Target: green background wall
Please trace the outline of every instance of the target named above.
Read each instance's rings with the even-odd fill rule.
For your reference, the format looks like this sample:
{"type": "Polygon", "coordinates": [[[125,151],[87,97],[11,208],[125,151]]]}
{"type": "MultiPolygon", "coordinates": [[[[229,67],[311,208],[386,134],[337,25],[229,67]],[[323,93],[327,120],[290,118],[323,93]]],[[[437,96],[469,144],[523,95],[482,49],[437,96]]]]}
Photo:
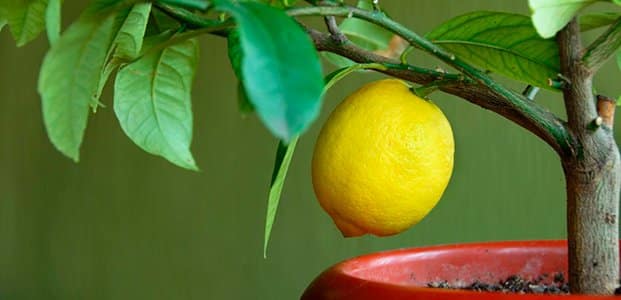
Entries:
{"type": "MultiPolygon", "coordinates": [[[[321,117],[301,140],[287,180],[267,259],[262,258],[264,213],[276,142],[254,116],[243,120],[236,109],[236,82],[227,61],[225,40],[212,37],[202,38],[202,56],[194,90],[195,133],[193,151],[202,170],[199,174],[183,170],[141,151],[124,136],[113,114],[109,91],[102,100],[108,107],[91,116],[79,164],[73,163],[54,150],[45,135],[36,88],[38,69],[48,45],[44,37],[21,49],[16,48],[6,30],[0,33],[0,299],[296,299],[311,280],[325,268],[343,259],[373,251],[432,244],[495,240],[564,238],[565,234],[564,215],[564,186],[561,168],[553,151],[531,134],[495,115],[456,98],[438,93],[432,96],[452,122],[456,141],[456,163],[452,181],[437,208],[421,223],[405,233],[389,238],[366,237],[344,240],[317,203],[312,192],[310,166],[313,145],[321,125],[337,102],[361,84],[380,77],[372,74],[355,75],[338,84],[327,96],[321,117]]],[[[475,9],[528,12],[526,1],[409,1],[383,0],[382,5],[395,18],[421,34],[448,18],[475,9]]],[[[615,96],[620,93],[617,69],[611,64],[598,79],[598,91],[615,96]]],[[[543,93],[540,101],[558,111],[562,106],[557,94],[543,93]]],[[[411,62],[434,67],[435,61],[415,51],[411,62]]],[[[66,16],[74,18],[80,4],[74,1],[66,4],[66,16]]]]}

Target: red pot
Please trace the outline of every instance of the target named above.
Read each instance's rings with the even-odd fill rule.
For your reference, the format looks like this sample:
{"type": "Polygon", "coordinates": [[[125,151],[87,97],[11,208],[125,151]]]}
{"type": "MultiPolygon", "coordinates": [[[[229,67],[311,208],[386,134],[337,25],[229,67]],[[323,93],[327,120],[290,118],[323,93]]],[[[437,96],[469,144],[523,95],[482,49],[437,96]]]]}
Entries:
{"type": "Polygon", "coordinates": [[[467,299],[488,300],[585,300],[589,299],[600,300],[620,300],[621,297],[608,296],[519,294],[512,294],[439,289],[426,287],[427,283],[445,280],[452,284],[470,284],[477,280],[484,282],[497,282],[513,275],[518,275],[524,278],[532,279],[544,274],[555,274],[561,272],[567,279],[567,245],[565,241],[527,241],[525,242],[504,242],[441,246],[396,250],[362,256],[342,262],[325,271],[311,283],[302,296],[302,300],[405,300],[463,300],[467,299]]]}

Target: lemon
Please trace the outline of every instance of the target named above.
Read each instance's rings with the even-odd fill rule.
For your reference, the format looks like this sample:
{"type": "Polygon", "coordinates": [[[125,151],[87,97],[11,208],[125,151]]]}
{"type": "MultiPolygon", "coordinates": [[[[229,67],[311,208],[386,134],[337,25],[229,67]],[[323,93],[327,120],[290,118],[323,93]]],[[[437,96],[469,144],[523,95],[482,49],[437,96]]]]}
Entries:
{"type": "Polygon", "coordinates": [[[393,235],[402,232],[417,223],[427,215],[440,199],[451,177],[454,157],[454,141],[450,124],[440,109],[431,102],[414,95],[402,80],[386,79],[367,84],[352,94],[336,107],[322,128],[315,147],[312,163],[312,177],[314,190],[321,206],[331,217],[344,236],[349,237],[371,234],[379,236],[393,235]]]}

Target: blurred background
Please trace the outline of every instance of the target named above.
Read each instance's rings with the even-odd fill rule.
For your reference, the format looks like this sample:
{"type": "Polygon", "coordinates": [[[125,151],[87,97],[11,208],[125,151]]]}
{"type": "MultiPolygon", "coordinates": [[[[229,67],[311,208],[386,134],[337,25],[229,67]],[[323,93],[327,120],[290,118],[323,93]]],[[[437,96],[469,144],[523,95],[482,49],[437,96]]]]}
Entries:
{"type": "MultiPolygon", "coordinates": [[[[561,167],[554,152],[536,137],[500,117],[457,98],[439,93],[431,95],[452,123],[456,141],[456,160],[453,178],[441,201],[425,220],[402,235],[386,238],[368,237],[344,239],[316,201],[311,187],[310,162],[317,133],[333,106],[362,84],[382,77],[371,73],[356,74],[339,83],[326,97],[321,117],[301,139],[289,172],[266,259],[262,258],[263,232],[267,194],[277,142],[254,116],[244,119],[237,113],[236,80],[228,63],[225,40],[212,37],[202,38],[202,56],[193,94],[195,123],[193,151],[202,171],[195,173],[177,168],[162,159],[144,153],[124,135],[114,117],[109,89],[102,100],[108,107],[91,116],[81,154],[81,163],[75,164],[53,149],[45,134],[36,87],[38,69],[48,45],[43,36],[23,48],[16,48],[6,29],[0,35],[0,299],[296,299],[317,274],[338,261],[369,252],[415,246],[479,241],[564,238],[564,184],[561,167]]],[[[394,18],[421,34],[449,18],[476,9],[529,13],[526,1],[383,0],[381,4],[394,18]]],[[[597,78],[597,92],[617,97],[621,91],[618,85],[619,72],[612,61],[597,78]]],[[[544,91],[536,100],[562,114],[560,95],[544,91]]],[[[73,19],[85,4],[72,1],[65,3],[65,23],[73,19]]],[[[417,65],[436,66],[438,62],[415,51],[410,60],[417,65]]]]}

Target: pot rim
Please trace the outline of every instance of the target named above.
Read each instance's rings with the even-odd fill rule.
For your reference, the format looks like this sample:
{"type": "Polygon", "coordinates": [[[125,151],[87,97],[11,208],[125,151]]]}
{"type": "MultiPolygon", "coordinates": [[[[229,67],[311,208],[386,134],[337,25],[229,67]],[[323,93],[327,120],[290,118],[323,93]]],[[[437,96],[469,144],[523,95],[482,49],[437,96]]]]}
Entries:
{"type": "Polygon", "coordinates": [[[326,290],[336,289],[336,293],[328,292],[332,295],[337,294],[360,295],[350,299],[374,299],[373,290],[382,290],[389,294],[376,294],[385,296],[376,299],[488,299],[521,299],[525,300],[544,299],[585,300],[589,299],[606,300],[621,299],[617,296],[534,294],[525,294],[494,292],[484,292],[436,288],[422,287],[387,281],[381,281],[358,276],[359,271],[377,264],[392,260],[399,260],[414,259],[418,256],[435,255],[442,253],[458,251],[462,249],[494,249],[498,250],[535,248],[549,251],[555,255],[567,255],[567,240],[514,240],[508,241],[476,242],[472,243],[446,244],[409,248],[402,248],[371,253],[358,256],[337,263],[320,274],[307,288],[302,297],[303,300],[318,299],[342,299],[340,298],[321,298],[326,294],[326,290]],[[370,298],[363,298],[365,291],[370,294],[370,298]]]}

